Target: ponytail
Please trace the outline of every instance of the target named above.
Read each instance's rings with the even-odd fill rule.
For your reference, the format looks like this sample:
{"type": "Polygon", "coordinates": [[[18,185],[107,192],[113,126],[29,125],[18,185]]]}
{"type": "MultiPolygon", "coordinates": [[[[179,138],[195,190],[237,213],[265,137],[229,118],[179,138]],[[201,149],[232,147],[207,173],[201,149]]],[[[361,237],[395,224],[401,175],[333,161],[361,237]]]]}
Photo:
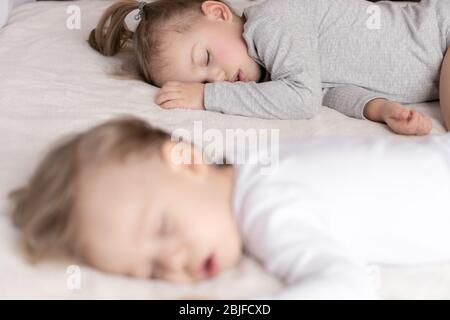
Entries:
{"type": "Polygon", "coordinates": [[[126,26],[125,19],[129,13],[138,8],[139,3],[134,0],[122,0],[110,6],[102,16],[95,29],[91,31],[88,41],[91,47],[106,56],[112,56],[118,53],[128,40],[132,38],[133,34],[126,26]],[[105,24],[109,21],[108,25],[105,24]]]}

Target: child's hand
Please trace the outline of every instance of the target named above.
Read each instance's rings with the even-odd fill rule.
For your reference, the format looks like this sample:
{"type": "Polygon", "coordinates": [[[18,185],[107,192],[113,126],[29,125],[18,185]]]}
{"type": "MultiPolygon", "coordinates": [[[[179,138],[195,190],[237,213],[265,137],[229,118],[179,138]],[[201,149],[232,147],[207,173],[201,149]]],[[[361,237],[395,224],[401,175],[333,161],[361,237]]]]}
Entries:
{"type": "Polygon", "coordinates": [[[193,109],[204,109],[204,83],[187,82],[171,81],[167,81],[163,86],[157,94],[155,99],[155,103],[166,109],[176,108],[193,109]]]}
{"type": "Polygon", "coordinates": [[[429,134],[432,128],[432,123],[431,119],[427,116],[419,112],[414,109],[408,109],[399,103],[392,101],[388,101],[382,105],[381,110],[381,116],[383,120],[391,129],[393,131],[398,134],[411,135],[425,135],[429,134]]]}

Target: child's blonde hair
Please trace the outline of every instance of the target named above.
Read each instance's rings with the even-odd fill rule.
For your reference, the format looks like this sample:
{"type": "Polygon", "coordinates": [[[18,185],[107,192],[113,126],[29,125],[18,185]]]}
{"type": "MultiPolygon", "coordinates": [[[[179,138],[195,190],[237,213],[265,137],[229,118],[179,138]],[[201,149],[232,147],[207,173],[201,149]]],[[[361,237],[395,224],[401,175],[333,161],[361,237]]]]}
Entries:
{"type": "MultiPolygon", "coordinates": [[[[89,37],[89,42],[90,46],[101,53],[106,56],[112,56],[118,53],[126,44],[129,40],[133,40],[133,44],[136,60],[139,75],[143,77],[145,81],[155,86],[162,85],[158,80],[158,76],[166,66],[171,63],[163,58],[164,46],[168,44],[164,40],[168,32],[173,32],[184,33],[190,30],[195,25],[195,21],[199,19],[202,15],[201,10],[201,4],[207,0],[157,0],[152,2],[146,3],[143,9],[143,15],[134,33],[127,28],[125,21],[126,15],[139,8],[139,2],[135,0],[122,0],[111,5],[101,17],[95,29],[92,30],[89,37]]],[[[224,3],[222,0],[215,0],[224,3]]],[[[235,14],[232,8],[229,9],[235,14]]]]}
{"type": "Polygon", "coordinates": [[[152,127],[144,121],[129,117],[109,121],[84,132],[66,138],[49,151],[37,168],[28,183],[24,186],[10,194],[13,203],[12,218],[14,225],[21,230],[21,243],[27,258],[33,263],[47,256],[69,256],[83,260],[82,252],[77,246],[77,230],[73,218],[74,205],[77,194],[77,178],[82,169],[89,165],[100,165],[106,161],[121,161],[132,154],[145,155],[148,151],[152,151],[170,138],[168,134],[152,127]]]}

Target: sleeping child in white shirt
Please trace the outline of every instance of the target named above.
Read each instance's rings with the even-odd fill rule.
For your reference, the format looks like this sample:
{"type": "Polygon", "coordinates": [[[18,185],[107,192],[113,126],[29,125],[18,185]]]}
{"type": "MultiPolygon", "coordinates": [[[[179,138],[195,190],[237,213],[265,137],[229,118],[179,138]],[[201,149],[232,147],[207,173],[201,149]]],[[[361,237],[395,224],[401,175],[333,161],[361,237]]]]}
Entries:
{"type": "Polygon", "coordinates": [[[33,261],[63,254],[107,272],[143,278],[157,278],[173,282],[190,282],[208,279],[238,265],[244,252],[255,258],[270,272],[284,282],[286,288],[275,295],[251,297],[272,299],[355,298],[376,298],[376,290],[366,271],[365,265],[374,263],[408,265],[450,261],[450,214],[447,203],[450,193],[450,134],[414,140],[393,141],[371,138],[317,138],[279,143],[277,162],[270,172],[263,174],[262,166],[257,161],[262,150],[255,150],[244,164],[228,165],[210,164],[199,150],[189,143],[172,140],[169,135],[136,118],[115,119],[68,138],[52,148],[40,164],[26,185],[11,194],[14,205],[12,220],[19,230],[26,254],[33,261]]]}

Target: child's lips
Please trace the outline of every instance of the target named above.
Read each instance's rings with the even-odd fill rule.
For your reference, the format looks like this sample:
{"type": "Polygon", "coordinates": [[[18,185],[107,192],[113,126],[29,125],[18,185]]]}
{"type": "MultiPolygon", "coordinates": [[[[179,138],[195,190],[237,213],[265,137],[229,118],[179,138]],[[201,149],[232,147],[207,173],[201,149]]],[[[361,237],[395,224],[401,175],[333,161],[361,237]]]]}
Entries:
{"type": "Polygon", "coordinates": [[[239,69],[237,73],[236,71],[236,74],[232,77],[231,82],[236,82],[238,79],[240,70],[239,69]]]}
{"type": "Polygon", "coordinates": [[[241,81],[245,81],[246,79],[244,74],[242,70],[239,69],[236,73],[231,80],[231,82],[241,81]]]}
{"type": "Polygon", "coordinates": [[[204,261],[201,267],[201,275],[206,278],[211,278],[216,276],[219,274],[220,268],[217,258],[212,252],[204,261]]]}
{"type": "Polygon", "coordinates": [[[245,81],[246,79],[244,74],[242,70],[239,70],[238,77],[238,81],[245,81]]]}

